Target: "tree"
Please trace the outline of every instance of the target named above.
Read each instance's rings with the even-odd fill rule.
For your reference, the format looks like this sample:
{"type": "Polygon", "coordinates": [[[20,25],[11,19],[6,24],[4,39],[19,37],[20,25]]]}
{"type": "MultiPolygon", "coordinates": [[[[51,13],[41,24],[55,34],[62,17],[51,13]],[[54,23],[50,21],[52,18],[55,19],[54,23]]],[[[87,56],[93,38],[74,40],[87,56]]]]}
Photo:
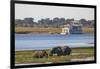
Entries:
{"type": "Polygon", "coordinates": [[[21,25],[25,22],[23,20],[19,19],[15,19],[15,26],[23,26],[21,25]]]}
{"type": "Polygon", "coordinates": [[[84,26],[88,25],[87,24],[87,23],[86,19],[80,19],[79,22],[84,26]]]}
{"type": "Polygon", "coordinates": [[[32,17],[28,18],[24,18],[24,23],[26,27],[32,26],[34,23],[34,18],[30,18],[32,17]]]}
{"type": "Polygon", "coordinates": [[[64,22],[67,24],[71,24],[72,21],[74,21],[73,17],[72,19],[68,19],[64,22]]]}
{"type": "Polygon", "coordinates": [[[59,23],[61,25],[65,24],[65,18],[60,18],[59,23]]]}

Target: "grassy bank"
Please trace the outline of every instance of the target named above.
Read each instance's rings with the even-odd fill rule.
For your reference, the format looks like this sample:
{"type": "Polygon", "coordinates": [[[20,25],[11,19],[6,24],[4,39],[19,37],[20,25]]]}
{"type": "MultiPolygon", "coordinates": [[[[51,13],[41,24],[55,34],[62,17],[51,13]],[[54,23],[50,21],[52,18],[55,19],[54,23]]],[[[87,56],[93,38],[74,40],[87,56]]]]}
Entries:
{"type": "MultiPolygon", "coordinates": [[[[48,28],[40,27],[42,28],[36,27],[16,27],[15,30],[16,33],[35,33],[33,32],[44,33],[44,32],[47,33],[61,33],[62,32],[62,28],[48,28]]],[[[84,27],[82,29],[82,33],[94,33],[94,28],[90,28],[84,27]]]]}
{"type": "Polygon", "coordinates": [[[41,33],[45,32],[46,33],[61,33],[62,29],[60,28],[45,28],[33,27],[16,27],[15,30],[16,33],[32,33],[36,32],[41,33]]]}
{"type": "MultiPolygon", "coordinates": [[[[23,63],[21,64],[30,63],[35,63],[33,64],[38,63],[52,63],[65,62],[69,62],[73,59],[83,59],[90,57],[94,57],[94,48],[90,47],[92,48],[72,48],[72,52],[71,55],[61,56],[50,56],[47,58],[34,58],[32,57],[32,53],[36,52],[34,51],[16,51],[15,56],[15,62],[16,64],[20,64],[23,63]]],[[[45,50],[48,52],[49,52],[49,50],[45,50]]],[[[78,61],[79,61],[80,60],[78,60],[78,61]]]]}

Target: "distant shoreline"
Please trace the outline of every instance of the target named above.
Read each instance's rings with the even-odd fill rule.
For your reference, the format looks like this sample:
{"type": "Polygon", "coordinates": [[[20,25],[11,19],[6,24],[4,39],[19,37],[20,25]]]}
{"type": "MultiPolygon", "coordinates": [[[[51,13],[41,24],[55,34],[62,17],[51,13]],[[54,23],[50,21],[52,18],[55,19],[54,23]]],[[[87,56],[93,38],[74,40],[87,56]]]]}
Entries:
{"type": "MultiPolygon", "coordinates": [[[[51,28],[47,27],[49,28],[42,27],[38,28],[40,27],[15,27],[15,33],[23,34],[21,33],[25,34],[32,33],[43,33],[56,34],[54,33],[60,34],[62,32],[62,28],[51,28]]],[[[82,34],[88,33],[92,33],[93,34],[94,32],[94,28],[82,28],[82,32],[81,30],[82,34]]],[[[79,34],[79,33],[78,32],[78,34],[79,34]]]]}
{"type": "MultiPolygon", "coordinates": [[[[70,49],[80,49],[91,48],[95,48],[93,47],[74,47],[70,49]]],[[[32,50],[18,50],[15,52],[20,51],[18,52],[23,51],[38,51],[36,50],[32,49],[34,50],[30,49],[32,50]]],[[[40,49],[43,50],[48,50],[52,48],[47,48],[49,49],[40,49]]]]}

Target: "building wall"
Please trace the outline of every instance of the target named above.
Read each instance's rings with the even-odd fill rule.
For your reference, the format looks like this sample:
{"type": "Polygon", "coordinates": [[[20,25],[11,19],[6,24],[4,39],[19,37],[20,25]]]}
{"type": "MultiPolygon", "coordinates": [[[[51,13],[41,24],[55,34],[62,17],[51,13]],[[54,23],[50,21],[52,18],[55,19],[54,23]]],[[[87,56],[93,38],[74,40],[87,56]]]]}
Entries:
{"type": "Polygon", "coordinates": [[[70,28],[70,33],[73,34],[81,34],[82,33],[82,29],[81,26],[72,26],[71,30],[70,28]]]}
{"type": "Polygon", "coordinates": [[[70,32],[70,28],[66,27],[64,28],[62,28],[62,30],[60,34],[69,34],[70,32]]]}

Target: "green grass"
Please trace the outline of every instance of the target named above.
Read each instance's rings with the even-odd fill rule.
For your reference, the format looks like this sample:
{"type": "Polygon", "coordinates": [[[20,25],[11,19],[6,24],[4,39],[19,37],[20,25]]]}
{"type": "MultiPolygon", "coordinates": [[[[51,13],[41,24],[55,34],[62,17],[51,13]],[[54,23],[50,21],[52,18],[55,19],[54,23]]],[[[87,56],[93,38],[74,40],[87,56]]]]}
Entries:
{"type": "MultiPolygon", "coordinates": [[[[63,62],[70,62],[72,58],[73,59],[79,59],[91,57],[94,57],[94,48],[72,48],[72,54],[79,53],[77,55],[73,55],[59,56],[50,56],[47,58],[34,58],[32,57],[32,53],[34,53],[34,51],[16,51],[15,56],[15,62],[16,64],[27,63],[45,63],[50,62],[54,63],[63,62]]],[[[48,52],[49,52],[49,50],[45,50],[48,52]]]]}

